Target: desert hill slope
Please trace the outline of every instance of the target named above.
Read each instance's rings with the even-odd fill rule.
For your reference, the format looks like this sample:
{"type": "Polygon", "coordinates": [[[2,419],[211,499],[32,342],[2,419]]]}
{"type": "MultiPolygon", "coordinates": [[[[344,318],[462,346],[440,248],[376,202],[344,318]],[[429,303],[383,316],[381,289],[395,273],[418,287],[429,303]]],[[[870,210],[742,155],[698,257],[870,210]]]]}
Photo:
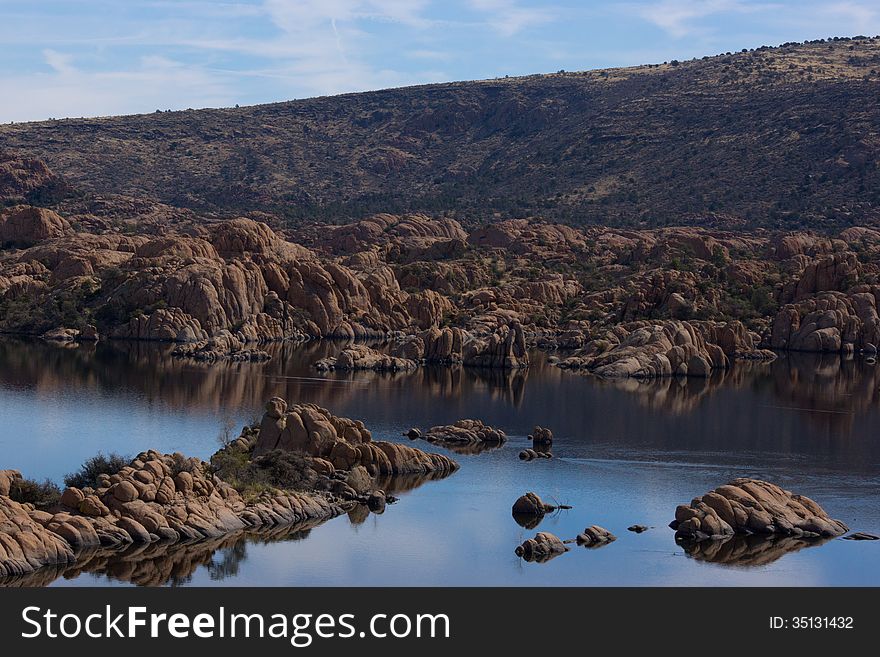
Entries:
{"type": "Polygon", "coordinates": [[[467,223],[502,217],[534,215],[567,223],[649,227],[693,222],[705,225],[834,228],[876,222],[880,216],[880,38],[854,38],[764,48],[691,61],[617,69],[422,86],[231,109],[182,111],[97,119],[73,119],[0,126],[0,151],[43,161],[74,188],[90,194],[121,194],[223,215],[259,210],[278,214],[292,224],[304,220],[339,221],[364,217],[374,212],[451,211],[467,223]]]}

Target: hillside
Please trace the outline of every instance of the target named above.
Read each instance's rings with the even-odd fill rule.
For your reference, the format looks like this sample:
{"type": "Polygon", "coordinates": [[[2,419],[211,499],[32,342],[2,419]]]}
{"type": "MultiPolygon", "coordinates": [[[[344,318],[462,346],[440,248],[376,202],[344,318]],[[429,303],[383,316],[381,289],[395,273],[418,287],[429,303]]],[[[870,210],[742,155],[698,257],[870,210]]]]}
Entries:
{"type": "Polygon", "coordinates": [[[74,190],[97,195],[120,194],[212,214],[229,215],[258,210],[280,215],[292,226],[304,220],[347,221],[377,212],[451,212],[467,225],[492,218],[534,215],[567,223],[649,227],[688,223],[725,226],[837,229],[854,224],[876,224],[880,218],[880,103],[880,37],[787,45],[696,60],[630,68],[422,86],[233,109],[183,111],[98,119],[78,119],[0,126],[0,150],[43,162],[66,182],[53,187],[52,199],[74,190]]]}

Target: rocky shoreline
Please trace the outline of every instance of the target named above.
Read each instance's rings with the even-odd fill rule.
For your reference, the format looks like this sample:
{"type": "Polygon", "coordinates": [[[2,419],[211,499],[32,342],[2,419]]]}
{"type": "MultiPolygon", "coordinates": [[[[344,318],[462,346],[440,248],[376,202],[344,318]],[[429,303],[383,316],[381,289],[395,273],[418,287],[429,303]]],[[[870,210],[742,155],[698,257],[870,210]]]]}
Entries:
{"type": "Polygon", "coordinates": [[[101,218],[73,203],[51,208],[20,204],[0,210],[4,237],[0,260],[0,332],[24,333],[70,343],[112,338],[176,342],[175,356],[205,362],[265,360],[267,342],[319,339],[382,340],[385,349],[355,343],[315,366],[324,370],[411,371],[423,364],[511,370],[529,367],[529,348],[566,351],[558,365],[603,377],[706,377],[740,359],[771,360],[775,351],[807,351],[857,354],[875,360],[880,337],[880,231],[870,227],[850,227],[833,236],[791,231],[748,234],[688,227],[628,230],[597,227],[576,228],[536,220],[507,220],[468,229],[454,219],[415,215],[379,214],[347,225],[282,229],[268,217],[201,220],[188,213],[147,203],[133,216],[130,205],[107,199],[101,218]]]}
{"type": "Polygon", "coordinates": [[[375,512],[383,511],[387,502],[393,500],[379,485],[389,486],[394,475],[422,477],[427,480],[449,475],[459,467],[452,459],[395,443],[375,442],[361,422],[335,416],[316,405],[295,405],[288,409],[285,401],[272,398],[259,427],[246,427],[240,436],[213,455],[210,462],[147,450],[114,473],[99,473],[83,487],[68,486],[58,498],[44,508],[13,499],[24,485],[21,473],[13,470],[0,470],[0,577],[21,577],[50,566],[64,568],[79,565],[84,553],[124,551],[135,545],[191,543],[224,537],[241,532],[255,532],[324,521],[350,511],[360,504],[375,512]]]}

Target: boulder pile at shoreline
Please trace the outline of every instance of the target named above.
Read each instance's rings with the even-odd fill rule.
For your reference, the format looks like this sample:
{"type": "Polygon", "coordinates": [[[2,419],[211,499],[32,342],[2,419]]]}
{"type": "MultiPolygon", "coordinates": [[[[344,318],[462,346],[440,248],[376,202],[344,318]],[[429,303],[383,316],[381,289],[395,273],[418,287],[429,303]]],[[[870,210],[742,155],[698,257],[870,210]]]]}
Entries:
{"type": "Polygon", "coordinates": [[[154,450],[143,452],[116,472],[97,475],[89,485],[67,487],[56,501],[42,508],[12,498],[23,479],[17,470],[0,470],[0,577],[20,577],[46,566],[74,565],[82,551],[124,550],[136,544],[196,542],[242,532],[327,520],[346,512],[360,503],[379,514],[392,499],[379,487],[377,478],[395,475],[425,475],[435,479],[452,473],[459,467],[453,459],[395,443],[375,442],[362,422],[334,416],[327,410],[310,404],[287,406],[285,401],[275,397],[269,402],[260,428],[245,428],[241,436],[216,453],[210,463],[178,454],[162,454],[154,450]],[[287,468],[281,480],[261,478],[263,465],[287,468]],[[279,458],[286,451],[291,457],[279,458]]]}

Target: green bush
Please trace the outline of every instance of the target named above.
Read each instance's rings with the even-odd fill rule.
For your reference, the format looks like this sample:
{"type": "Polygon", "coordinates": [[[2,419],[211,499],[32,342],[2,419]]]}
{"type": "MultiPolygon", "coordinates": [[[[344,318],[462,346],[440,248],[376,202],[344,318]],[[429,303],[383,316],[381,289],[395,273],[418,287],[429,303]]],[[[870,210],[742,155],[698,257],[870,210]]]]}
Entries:
{"type": "Polygon", "coordinates": [[[48,479],[42,482],[38,482],[30,479],[13,480],[10,492],[10,498],[15,501],[21,503],[30,503],[39,508],[48,508],[58,503],[61,495],[61,491],[58,485],[48,479]]]}
{"type": "Polygon", "coordinates": [[[77,472],[68,474],[64,478],[65,486],[80,488],[91,487],[96,488],[98,484],[98,477],[102,474],[113,475],[130,464],[131,458],[114,453],[107,455],[101,453],[86,460],[77,472]]]}
{"type": "Polygon", "coordinates": [[[232,447],[219,451],[211,458],[211,466],[215,474],[246,497],[255,496],[264,491],[274,488],[286,490],[314,490],[317,480],[317,475],[311,467],[309,460],[302,455],[284,450],[274,450],[262,456],[251,459],[250,452],[232,447]]]}

